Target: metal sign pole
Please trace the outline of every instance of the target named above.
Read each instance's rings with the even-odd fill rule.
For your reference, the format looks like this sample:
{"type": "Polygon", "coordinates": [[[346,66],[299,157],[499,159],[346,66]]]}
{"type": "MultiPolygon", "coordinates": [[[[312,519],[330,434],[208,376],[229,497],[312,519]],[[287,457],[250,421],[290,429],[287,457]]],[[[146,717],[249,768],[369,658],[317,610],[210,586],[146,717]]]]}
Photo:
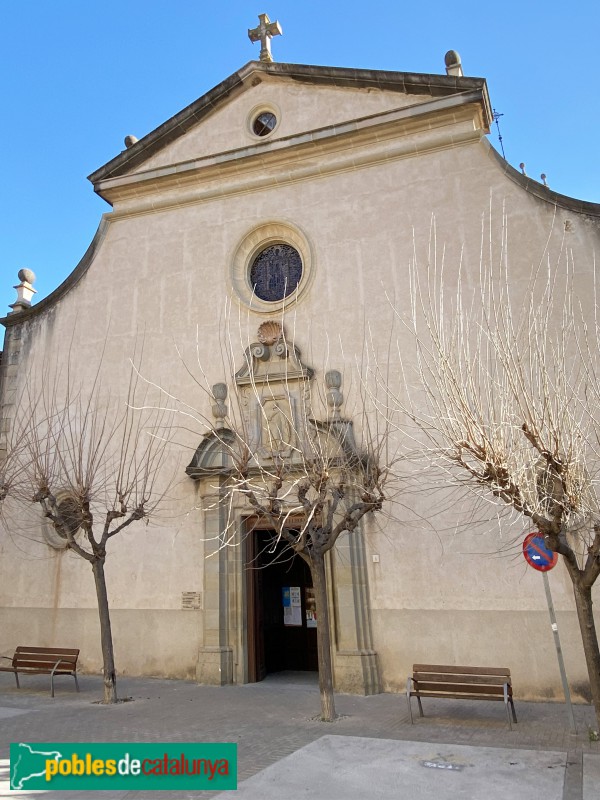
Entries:
{"type": "Polygon", "coordinates": [[[543,571],[543,577],[544,585],[548,606],[552,630],[553,632],[560,672],[563,689],[565,697],[567,716],[571,732],[576,733],[576,727],[571,700],[569,685],[568,685],[564,663],[556,619],[547,572],[543,571]]]}

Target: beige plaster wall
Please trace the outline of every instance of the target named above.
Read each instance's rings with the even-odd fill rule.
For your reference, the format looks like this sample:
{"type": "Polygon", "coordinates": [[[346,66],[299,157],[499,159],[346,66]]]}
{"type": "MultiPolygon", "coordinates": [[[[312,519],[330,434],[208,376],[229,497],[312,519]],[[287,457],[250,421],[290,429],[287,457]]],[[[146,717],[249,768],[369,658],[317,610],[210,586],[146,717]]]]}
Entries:
{"type": "MultiPolygon", "coordinates": [[[[18,378],[41,376],[41,364],[64,353],[65,341],[73,344],[75,375],[88,381],[97,366],[99,349],[105,345],[104,371],[113,391],[125,395],[130,358],[142,336],[145,343],[144,375],[209,416],[210,400],[188,376],[175,345],[203,386],[230,379],[264,317],[246,310],[231,292],[230,265],[240,241],[254,226],[279,219],[299,228],[309,240],[313,254],[314,280],[299,302],[287,314],[286,325],[320,382],[329,367],[345,370],[346,415],[355,414],[357,379],[349,379],[356,355],[361,353],[367,324],[385,359],[393,317],[386,292],[402,315],[410,312],[408,266],[415,252],[424,266],[430,246],[431,220],[435,218],[438,253],[444,246],[448,280],[455,276],[462,247],[467,285],[476,286],[482,233],[492,237],[496,254],[506,212],[511,268],[517,290],[539,259],[548,240],[550,253],[559,252],[568,220],[567,242],[574,255],[579,286],[591,277],[592,255],[599,243],[598,222],[530,196],[502,173],[482,142],[453,147],[450,129],[446,147],[329,173],[326,169],[303,180],[278,182],[275,175],[267,187],[143,213],[118,211],[86,276],[50,309],[24,325],[18,378]],[[234,355],[234,364],[222,356],[224,340],[234,355]],[[194,365],[198,353],[203,372],[194,365]]],[[[387,688],[400,689],[413,660],[453,660],[473,663],[502,661],[515,670],[518,686],[532,696],[556,695],[559,686],[539,580],[509,559],[494,559],[496,536],[463,529],[458,552],[446,532],[463,523],[458,504],[439,532],[425,535],[400,517],[369,529],[368,555],[380,554],[379,565],[370,564],[370,585],[375,643],[387,688]]],[[[203,530],[194,485],[183,474],[174,496],[174,515],[157,520],[150,534],[141,526],[113,543],[107,573],[119,640],[117,656],[120,671],[189,675],[196,650],[203,643],[202,612],[178,611],[181,591],[203,589],[203,530]],[[164,661],[155,655],[164,635],[164,661]],[[137,647],[124,646],[132,629],[137,647]]],[[[0,630],[1,652],[44,630],[68,631],[78,642],[85,642],[84,664],[98,667],[97,637],[90,633],[94,602],[90,566],[47,552],[47,545],[23,544],[5,530],[2,539],[0,606],[10,606],[0,630]],[[58,599],[55,563],[61,557],[64,574],[58,599]]],[[[555,569],[552,582],[574,680],[582,680],[583,666],[574,631],[572,604],[564,575],[555,569]]],[[[215,127],[228,147],[237,145],[231,130],[260,95],[261,86],[224,110],[215,127]]],[[[412,519],[430,515],[435,495],[407,497],[412,519]]],[[[181,455],[183,469],[204,431],[200,424],[181,435],[190,448],[181,455]]],[[[318,90],[318,114],[336,93],[318,90]]],[[[391,378],[402,392],[393,354],[389,357],[391,378]]],[[[411,343],[398,325],[394,334],[404,349],[411,343]]],[[[303,87],[294,100],[300,122],[303,87]]],[[[364,101],[384,106],[397,96],[364,101]]],[[[185,146],[195,148],[193,133],[185,146]]]]}
{"type": "MultiPolygon", "coordinates": [[[[148,609],[180,610],[182,606],[182,592],[202,592],[203,542],[201,516],[194,508],[194,498],[189,496],[180,499],[180,507],[171,506],[172,516],[158,517],[147,526],[144,522],[135,524],[108,542],[105,572],[112,609],[134,609],[141,612],[148,609]]],[[[7,504],[3,535],[0,539],[0,607],[15,608],[96,608],[93,574],[89,563],[70,551],[55,549],[47,544],[43,534],[41,516],[35,514],[19,516],[18,506],[7,504]]]]}
{"type": "MultiPolygon", "coordinates": [[[[377,610],[373,612],[373,622],[384,691],[403,692],[414,663],[432,663],[505,667],[510,668],[516,698],[523,700],[564,700],[556,652],[547,611],[532,610],[524,606],[523,611],[457,610],[377,610]]],[[[575,612],[557,612],[557,619],[567,675],[574,702],[591,701],[577,619],[575,612]]],[[[598,626],[600,615],[596,615],[598,626]]]]}
{"type": "MultiPolygon", "coordinates": [[[[147,675],[160,677],[194,679],[198,654],[198,644],[202,631],[202,613],[194,610],[136,609],[124,609],[112,606],[111,620],[117,675],[147,675]]],[[[57,610],[42,606],[23,608],[0,608],[0,626],[2,633],[0,652],[11,655],[17,645],[28,645],[80,648],[79,666],[82,672],[101,674],[102,666],[98,612],[95,608],[65,607],[57,610]]],[[[21,685],[26,685],[26,677],[21,685]]]]}
{"type": "Polygon", "coordinates": [[[402,93],[371,88],[358,93],[348,88],[312,85],[308,86],[297,81],[274,79],[263,75],[258,85],[251,85],[251,79],[247,80],[243,93],[237,96],[224,106],[220,107],[188,133],[153,156],[131,174],[163,166],[212,155],[228,150],[247,147],[265,140],[253,134],[250,127],[256,113],[267,108],[273,111],[278,119],[278,125],[268,141],[276,140],[295,134],[395,109],[414,105],[432,99],[429,95],[407,95],[402,93]]]}

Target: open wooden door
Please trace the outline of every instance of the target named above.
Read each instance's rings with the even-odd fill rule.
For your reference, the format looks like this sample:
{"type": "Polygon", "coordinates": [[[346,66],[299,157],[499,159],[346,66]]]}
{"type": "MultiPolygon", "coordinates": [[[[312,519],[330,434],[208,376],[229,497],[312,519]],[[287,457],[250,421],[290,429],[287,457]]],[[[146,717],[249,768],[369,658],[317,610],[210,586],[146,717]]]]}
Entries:
{"type": "Polygon", "coordinates": [[[265,655],[264,626],[263,572],[258,555],[258,542],[255,530],[250,530],[245,539],[246,598],[248,671],[248,682],[258,682],[263,680],[267,675],[265,655]]]}

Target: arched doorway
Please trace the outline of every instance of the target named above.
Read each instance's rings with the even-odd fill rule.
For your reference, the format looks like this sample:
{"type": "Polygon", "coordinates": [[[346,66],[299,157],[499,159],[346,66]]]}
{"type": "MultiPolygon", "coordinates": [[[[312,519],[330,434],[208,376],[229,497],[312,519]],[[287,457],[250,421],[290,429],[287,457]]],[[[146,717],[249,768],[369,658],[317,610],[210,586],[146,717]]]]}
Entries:
{"type": "Polygon", "coordinates": [[[248,682],[262,681],[269,673],[288,671],[318,671],[316,627],[317,623],[310,571],[305,561],[291,550],[285,542],[277,541],[275,531],[247,521],[248,528],[245,551],[248,674],[248,682]]]}
{"type": "MultiPolygon", "coordinates": [[[[306,461],[315,446],[333,462],[355,450],[351,421],[339,418],[340,393],[333,393],[333,407],[328,394],[329,418],[320,422],[312,416],[310,383],[315,372],[302,362],[299,347],[286,340],[280,321],[268,321],[259,325],[258,340],[245,349],[243,367],[235,373],[236,411],[231,417],[238,430],[226,428],[228,387],[223,383],[213,385],[215,427],[205,434],[185,472],[197,483],[198,503],[203,509],[203,618],[196,673],[198,682],[219,684],[255,682],[272,670],[285,669],[307,670],[316,665],[316,618],[311,618],[310,573],[298,555],[287,568],[281,565],[277,547],[271,554],[265,545],[274,534],[265,518],[256,518],[257,509],[236,480],[233,459],[246,463],[249,476],[263,484],[284,465],[285,479],[293,482],[306,474],[306,461]]],[[[361,521],[359,528],[339,538],[325,563],[335,689],[370,694],[381,691],[379,672],[371,627],[366,550],[361,521]]],[[[302,528],[302,502],[285,500],[286,525],[291,530],[302,528]]]]}

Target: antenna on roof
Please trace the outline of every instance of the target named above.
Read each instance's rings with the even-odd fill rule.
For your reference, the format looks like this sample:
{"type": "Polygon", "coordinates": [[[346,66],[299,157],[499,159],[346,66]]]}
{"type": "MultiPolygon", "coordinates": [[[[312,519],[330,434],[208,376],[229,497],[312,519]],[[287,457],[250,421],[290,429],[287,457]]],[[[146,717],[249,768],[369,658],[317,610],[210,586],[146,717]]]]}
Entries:
{"type": "Polygon", "coordinates": [[[498,138],[504,160],[506,160],[505,152],[503,145],[503,138],[500,131],[499,118],[505,114],[499,112],[495,109],[493,109],[493,118],[496,124],[498,132],[498,138]]]}

